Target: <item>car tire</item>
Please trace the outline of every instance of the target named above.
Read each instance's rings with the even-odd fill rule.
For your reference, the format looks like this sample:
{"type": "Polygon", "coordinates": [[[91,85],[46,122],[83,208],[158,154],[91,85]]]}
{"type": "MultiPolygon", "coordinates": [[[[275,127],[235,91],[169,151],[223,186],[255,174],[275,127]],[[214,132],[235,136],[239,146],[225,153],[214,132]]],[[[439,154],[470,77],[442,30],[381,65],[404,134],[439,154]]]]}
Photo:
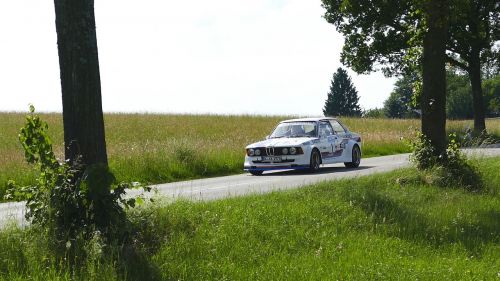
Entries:
{"type": "Polygon", "coordinates": [[[317,149],[313,149],[311,153],[310,160],[309,171],[313,173],[319,171],[320,166],[321,162],[321,157],[319,152],[317,149]]]}
{"type": "Polygon", "coordinates": [[[353,149],[352,150],[352,162],[344,162],[344,165],[348,168],[355,168],[359,167],[361,159],[361,151],[358,145],[354,145],[353,149]]]}
{"type": "Polygon", "coordinates": [[[255,176],[259,176],[263,174],[263,171],[250,171],[250,175],[251,174],[255,176]]]}

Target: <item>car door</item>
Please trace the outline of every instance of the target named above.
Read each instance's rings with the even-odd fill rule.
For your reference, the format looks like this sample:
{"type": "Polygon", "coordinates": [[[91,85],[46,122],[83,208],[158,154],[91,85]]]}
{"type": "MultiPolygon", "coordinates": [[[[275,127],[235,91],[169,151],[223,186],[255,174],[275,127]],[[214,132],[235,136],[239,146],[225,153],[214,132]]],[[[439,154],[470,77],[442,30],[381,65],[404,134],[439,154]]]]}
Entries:
{"type": "Polygon", "coordinates": [[[320,142],[318,148],[320,151],[323,163],[325,164],[327,163],[331,163],[334,156],[334,152],[333,149],[335,144],[335,140],[332,127],[331,126],[328,122],[324,122],[322,121],[319,125],[319,136],[320,142]]]}
{"type": "Polygon", "coordinates": [[[348,154],[346,147],[347,148],[349,140],[349,136],[347,136],[347,133],[344,127],[336,120],[331,119],[333,120],[329,120],[330,125],[331,125],[333,130],[336,137],[334,150],[334,154],[338,157],[342,156],[343,157],[347,156],[348,154]]]}

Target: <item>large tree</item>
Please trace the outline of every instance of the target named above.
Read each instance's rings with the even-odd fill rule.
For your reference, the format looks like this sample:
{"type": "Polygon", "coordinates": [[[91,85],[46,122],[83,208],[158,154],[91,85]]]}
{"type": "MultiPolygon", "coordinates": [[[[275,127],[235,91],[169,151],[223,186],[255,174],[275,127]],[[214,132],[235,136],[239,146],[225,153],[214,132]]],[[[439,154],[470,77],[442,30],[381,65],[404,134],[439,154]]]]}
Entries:
{"type": "Polygon", "coordinates": [[[359,99],[357,91],[352,82],[349,76],[345,70],[341,68],[338,68],[336,73],[334,73],[331,83],[330,90],[327,95],[327,99],[324,106],[323,112],[325,116],[361,116],[361,110],[359,104],[359,99]]]}
{"type": "Polygon", "coordinates": [[[479,133],[486,130],[485,121],[485,108],[483,99],[481,71],[481,66],[482,62],[488,62],[495,58],[498,54],[493,48],[496,41],[500,40],[500,2],[497,0],[455,0],[452,7],[453,11],[450,17],[450,25],[447,46],[448,52],[447,61],[453,65],[460,68],[468,73],[472,88],[472,92],[474,113],[474,130],[479,133]]]}
{"type": "MultiPolygon", "coordinates": [[[[421,72],[422,51],[424,36],[429,34],[427,27],[429,14],[435,11],[424,8],[436,1],[429,0],[411,0],[407,1],[391,0],[323,0],[323,5],[326,10],[325,17],[327,21],[335,25],[345,38],[345,43],[341,55],[341,59],[343,63],[359,73],[367,73],[375,70],[375,66],[380,66],[386,75],[399,75],[412,71],[421,72]]],[[[474,95],[476,132],[484,129],[484,109],[481,105],[481,80],[480,73],[476,70],[481,68],[480,63],[494,63],[498,62],[498,51],[493,46],[494,42],[499,40],[499,9],[500,3],[496,0],[459,0],[446,2],[449,18],[448,31],[445,35],[448,51],[446,60],[460,66],[469,73],[470,79],[475,90],[474,95]],[[477,60],[478,50],[481,60],[477,60]],[[466,58],[472,62],[469,66],[466,58]]]]}
{"type": "Polygon", "coordinates": [[[100,79],[94,10],[94,0],[54,0],[56,19],[56,25],[63,107],[64,138],[65,144],[65,158],[73,161],[81,155],[83,164],[90,165],[99,163],[107,165],[107,158],[102,107],[100,79]]]}
{"type": "Polygon", "coordinates": [[[382,65],[386,74],[396,74],[411,71],[412,60],[422,65],[422,77],[423,83],[420,104],[422,112],[422,132],[430,140],[436,154],[444,154],[446,142],[445,124],[446,120],[445,111],[446,96],[445,89],[445,50],[448,27],[448,8],[450,3],[446,0],[416,0],[410,1],[388,0],[323,0],[323,6],[326,10],[325,19],[336,26],[338,31],[344,35],[345,42],[341,55],[342,62],[351,67],[358,73],[367,73],[373,71],[376,63],[382,65]],[[423,49],[423,54],[418,52],[423,49]]]}

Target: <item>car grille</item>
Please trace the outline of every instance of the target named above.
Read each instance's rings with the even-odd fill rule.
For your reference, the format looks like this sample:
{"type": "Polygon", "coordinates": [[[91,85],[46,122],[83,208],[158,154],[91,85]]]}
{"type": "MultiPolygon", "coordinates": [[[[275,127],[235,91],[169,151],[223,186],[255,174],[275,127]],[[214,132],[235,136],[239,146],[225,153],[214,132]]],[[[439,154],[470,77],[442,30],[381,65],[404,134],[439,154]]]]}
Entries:
{"type": "Polygon", "coordinates": [[[260,155],[254,155],[257,156],[273,156],[292,155],[292,156],[295,155],[303,154],[303,152],[301,148],[300,147],[296,147],[297,151],[296,154],[289,154],[291,153],[283,154],[282,152],[283,148],[287,148],[289,152],[290,151],[290,147],[259,147],[253,149],[255,150],[259,149],[261,151],[260,155]]]}

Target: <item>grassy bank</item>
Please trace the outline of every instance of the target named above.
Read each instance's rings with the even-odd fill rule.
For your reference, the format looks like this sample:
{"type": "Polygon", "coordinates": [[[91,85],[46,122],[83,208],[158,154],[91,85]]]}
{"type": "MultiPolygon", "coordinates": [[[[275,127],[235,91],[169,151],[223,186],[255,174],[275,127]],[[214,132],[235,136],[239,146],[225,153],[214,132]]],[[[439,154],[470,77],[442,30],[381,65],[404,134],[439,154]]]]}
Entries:
{"type": "Polygon", "coordinates": [[[399,179],[417,173],[412,168],[358,179],[327,182],[297,190],[198,203],[180,201],[172,203],[155,203],[129,214],[138,232],[133,242],[142,252],[141,263],[127,263],[128,257],[94,259],[72,272],[63,265],[55,265],[41,244],[26,231],[14,230],[0,232],[0,279],[9,280],[112,280],[141,275],[142,280],[152,279],[171,280],[498,280],[500,273],[500,158],[483,160],[480,167],[486,186],[483,192],[471,193],[460,189],[442,188],[417,182],[401,184],[399,179]]]}
{"type": "MultiPolygon", "coordinates": [[[[156,183],[238,173],[242,172],[244,147],[248,144],[264,138],[279,121],[290,117],[234,116],[192,115],[119,114],[106,114],[105,119],[107,147],[111,167],[119,181],[139,181],[145,183],[156,183]]],[[[353,118],[342,118],[352,131],[361,133],[364,144],[364,157],[368,157],[408,152],[408,147],[401,142],[401,137],[408,137],[419,124],[418,120],[364,119],[353,118]]],[[[2,197],[6,181],[12,178],[22,185],[33,182],[34,175],[23,159],[23,152],[17,139],[20,127],[24,125],[24,114],[16,113],[0,113],[0,197],[2,197]]],[[[62,119],[60,114],[42,114],[42,118],[49,123],[49,133],[53,140],[58,157],[63,157],[63,142],[62,119]]],[[[468,126],[472,126],[472,121],[449,121],[449,129],[462,130],[468,126]]],[[[500,120],[486,122],[489,130],[500,134],[500,120]]]]}

